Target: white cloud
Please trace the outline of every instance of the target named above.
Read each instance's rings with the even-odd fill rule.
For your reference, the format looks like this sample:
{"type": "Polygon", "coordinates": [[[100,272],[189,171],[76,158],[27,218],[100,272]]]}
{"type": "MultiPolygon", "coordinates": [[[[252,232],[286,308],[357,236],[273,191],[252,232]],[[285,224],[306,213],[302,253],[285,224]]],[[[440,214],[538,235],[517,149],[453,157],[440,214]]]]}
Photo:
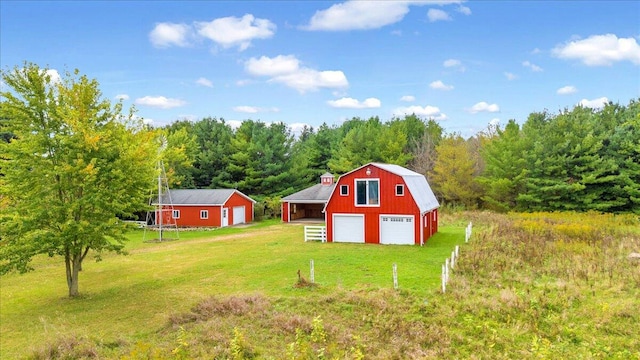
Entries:
{"type": "Polygon", "coordinates": [[[285,55],[279,55],[271,59],[270,57],[263,56],[258,59],[252,58],[245,62],[245,69],[250,74],[258,76],[275,76],[289,74],[293,73],[299,70],[299,61],[295,56],[291,55],[283,56],[285,55]]]}
{"type": "Polygon", "coordinates": [[[293,134],[297,137],[298,136],[301,134],[305,126],[310,129],[311,125],[304,123],[291,123],[293,124],[289,124],[288,126],[292,133],[293,134]]]}
{"type": "Polygon", "coordinates": [[[442,10],[438,9],[429,9],[427,15],[428,19],[430,22],[443,21],[448,21],[452,20],[448,13],[442,10]]]}
{"type": "Polygon", "coordinates": [[[233,107],[233,110],[237,112],[248,113],[269,112],[277,112],[281,111],[276,107],[268,108],[263,108],[252,106],[248,106],[244,105],[246,106],[239,106],[233,107]]]}
{"type": "Polygon", "coordinates": [[[163,109],[168,109],[183,106],[187,103],[183,100],[171,98],[167,98],[163,96],[144,96],[146,97],[139,98],[135,100],[135,104],[140,105],[160,108],[163,109]]]}
{"type": "Polygon", "coordinates": [[[339,88],[348,86],[348,82],[346,77],[342,71],[319,71],[307,68],[302,68],[297,72],[272,78],[270,81],[282,83],[303,93],[312,90],[316,90],[319,88],[339,88]]]}
{"type": "Polygon", "coordinates": [[[459,71],[463,72],[466,70],[464,66],[462,64],[460,60],[454,59],[448,59],[443,62],[443,66],[447,68],[454,68],[458,70],[459,71]]]}
{"type": "Polygon", "coordinates": [[[640,47],[635,38],[631,37],[627,38],[619,38],[614,34],[606,34],[604,35],[594,35],[582,40],[575,40],[556,47],[552,50],[552,54],[557,57],[564,59],[573,59],[578,60],[588,66],[610,66],[615,62],[628,61],[640,66],[640,47]]]}
{"type": "Polygon", "coordinates": [[[415,100],[415,96],[409,95],[405,95],[400,98],[400,101],[407,102],[414,102],[415,100]]]}
{"type": "Polygon", "coordinates": [[[577,88],[575,86],[569,85],[570,86],[565,86],[557,90],[557,94],[561,95],[565,95],[572,94],[576,92],[577,92],[577,88]]]}
{"type": "Polygon", "coordinates": [[[498,127],[500,123],[500,119],[498,118],[494,118],[489,121],[489,126],[498,127]]]}
{"type": "Polygon", "coordinates": [[[185,47],[190,45],[190,39],[208,39],[220,45],[224,48],[238,47],[240,51],[244,50],[250,46],[253,39],[264,39],[272,37],[276,29],[276,25],[265,19],[258,19],[250,14],[246,14],[242,18],[228,17],[215,19],[209,22],[193,22],[193,24],[161,23],[157,23],[154,28],[149,34],[149,38],[151,42],[155,47],[162,48],[173,46],[185,47]]]}
{"type": "Polygon", "coordinates": [[[425,116],[431,118],[435,120],[446,120],[447,118],[446,114],[441,113],[440,109],[438,107],[427,105],[423,107],[415,105],[417,106],[402,107],[396,108],[393,112],[394,116],[401,116],[414,114],[418,116],[425,116]]]}
{"type": "Polygon", "coordinates": [[[496,104],[488,104],[487,102],[481,101],[483,102],[479,102],[474,105],[469,109],[467,111],[473,114],[480,112],[488,112],[492,113],[499,112],[500,110],[498,105],[496,104]]]}
{"type": "Polygon", "coordinates": [[[505,72],[504,74],[507,79],[507,80],[512,81],[518,78],[518,76],[514,74],[509,72],[505,72]]]}
{"type": "Polygon", "coordinates": [[[446,67],[457,67],[461,65],[461,64],[460,60],[454,59],[448,59],[443,62],[443,66],[446,67]]]}
{"type": "Polygon", "coordinates": [[[472,14],[471,9],[468,7],[467,7],[460,5],[457,10],[459,12],[467,16],[472,14]]]}
{"type": "Polygon", "coordinates": [[[213,85],[212,81],[203,77],[200,77],[200,78],[196,80],[196,84],[203,86],[212,88],[213,86],[213,85]]]}
{"type": "Polygon", "coordinates": [[[376,98],[368,98],[361,102],[356,99],[348,97],[344,97],[337,100],[331,100],[327,102],[331,107],[338,108],[358,109],[373,108],[381,108],[381,101],[376,98]]]}
{"type": "Polygon", "coordinates": [[[327,9],[317,11],[312,17],[307,25],[301,28],[308,30],[337,31],[377,29],[401,21],[409,11],[411,5],[420,6],[430,4],[438,4],[442,5],[460,3],[460,0],[436,0],[427,2],[423,1],[348,1],[333,5],[327,9]]]}
{"type": "Polygon", "coordinates": [[[534,48],[531,52],[531,54],[537,54],[541,53],[541,50],[538,48],[534,48]]]}
{"type": "Polygon", "coordinates": [[[542,72],[543,70],[542,68],[528,61],[521,62],[523,66],[528,68],[535,72],[542,72]]]}
{"type": "Polygon", "coordinates": [[[243,79],[236,81],[236,85],[240,87],[243,86],[247,85],[253,82],[251,79],[243,79]]]}
{"type": "Polygon", "coordinates": [[[270,77],[269,82],[275,82],[282,83],[289,87],[296,89],[301,93],[322,88],[343,88],[348,86],[348,82],[346,77],[342,71],[320,71],[305,67],[301,67],[298,59],[291,55],[286,56],[280,55],[274,58],[270,58],[263,56],[259,59],[252,58],[245,62],[245,70],[252,75],[270,77]]]}
{"type": "Polygon", "coordinates": [[[233,129],[237,129],[241,126],[242,122],[241,120],[229,120],[225,122],[233,129]]]}
{"type": "Polygon", "coordinates": [[[398,22],[409,12],[409,6],[406,2],[398,1],[379,1],[374,2],[364,1],[349,1],[339,4],[335,4],[327,9],[317,11],[310,20],[308,25],[302,28],[309,30],[340,31],[346,30],[367,29],[375,29],[398,22]]]}
{"type": "Polygon", "coordinates": [[[57,70],[53,69],[50,69],[46,70],[45,74],[49,76],[52,83],[57,83],[61,81],[61,77],[57,70]]]}
{"type": "Polygon", "coordinates": [[[227,17],[215,19],[209,22],[195,22],[194,25],[198,34],[219,44],[225,48],[238,47],[241,52],[246,49],[251,45],[251,41],[255,39],[264,39],[272,37],[276,29],[276,25],[266,19],[259,19],[250,14],[246,14],[242,18],[232,17],[227,17]]]}
{"type": "Polygon", "coordinates": [[[433,88],[432,89],[448,91],[454,89],[454,86],[444,84],[441,80],[437,80],[430,83],[429,87],[433,88]]]}
{"type": "Polygon", "coordinates": [[[129,95],[127,94],[117,94],[115,97],[116,100],[125,100],[125,101],[130,99],[129,95]]]}
{"type": "Polygon", "coordinates": [[[258,113],[259,111],[257,107],[249,106],[235,106],[237,107],[233,107],[233,110],[237,112],[250,113],[258,113]]]}
{"type": "Polygon", "coordinates": [[[609,101],[610,100],[606,97],[600,97],[602,98],[598,98],[590,100],[586,99],[582,99],[578,104],[579,105],[590,108],[597,109],[603,108],[609,101]]]}
{"type": "Polygon", "coordinates": [[[187,24],[164,23],[157,23],[153,30],[149,34],[149,38],[152,44],[156,47],[162,48],[174,45],[177,46],[184,47],[189,45],[188,38],[190,32],[190,28],[187,24]]]}

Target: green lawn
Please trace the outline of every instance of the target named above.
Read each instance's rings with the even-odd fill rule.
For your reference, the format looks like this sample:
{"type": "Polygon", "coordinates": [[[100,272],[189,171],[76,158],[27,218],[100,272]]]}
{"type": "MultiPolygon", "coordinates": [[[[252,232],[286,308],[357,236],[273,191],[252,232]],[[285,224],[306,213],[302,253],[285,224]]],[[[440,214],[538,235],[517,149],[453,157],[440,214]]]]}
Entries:
{"type": "Polygon", "coordinates": [[[248,227],[181,233],[180,240],[161,243],[144,243],[142,230],[134,231],[127,246],[128,256],[106,255],[97,263],[88,259],[80,276],[80,290],[84,297],[68,300],[62,259],[41,257],[34,260],[35,271],[24,275],[12,274],[0,277],[0,353],[2,358],[25,357],[44,343],[67,336],[89,335],[105,343],[122,341],[148,341],[165,325],[171,315],[187,311],[200,300],[213,295],[252,294],[281,297],[312,297],[328,295],[338,290],[392,288],[392,264],[397,264],[400,288],[418,296],[429,297],[440,285],[441,266],[456,244],[464,243],[464,226],[445,226],[422,247],[316,243],[303,241],[303,227],[299,225],[286,225],[276,221],[266,221],[248,227]],[[319,286],[312,289],[294,289],[298,269],[308,279],[310,259],[315,261],[315,280],[319,286]]]}

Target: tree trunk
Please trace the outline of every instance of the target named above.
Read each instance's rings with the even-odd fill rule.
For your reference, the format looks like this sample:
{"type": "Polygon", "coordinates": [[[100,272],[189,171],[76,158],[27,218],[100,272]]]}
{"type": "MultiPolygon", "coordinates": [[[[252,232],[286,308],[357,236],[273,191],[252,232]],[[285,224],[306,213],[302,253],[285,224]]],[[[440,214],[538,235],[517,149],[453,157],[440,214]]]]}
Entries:
{"type": "Polygon", "coordinates": [[[69,297],[75,297],[79,296],[79,287],[78,276],[82,261],[82,257],[81,254],[71,254],[68,249],[65,255],[66,273],[69,297]]]}

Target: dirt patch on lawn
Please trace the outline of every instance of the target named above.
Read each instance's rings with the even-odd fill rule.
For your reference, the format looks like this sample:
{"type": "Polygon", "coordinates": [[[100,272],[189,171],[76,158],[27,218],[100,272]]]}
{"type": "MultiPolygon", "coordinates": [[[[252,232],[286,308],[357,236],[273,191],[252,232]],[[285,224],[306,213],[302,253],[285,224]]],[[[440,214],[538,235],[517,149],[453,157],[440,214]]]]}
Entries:
{"type": "Polygon", "coordinates": [[[206,237],[181,241],[167,241],[150,243],[148,244],[153,246],[148,247],[131,251],[131,253],[146,253],[158,250],[165,250],[183,246],[187,243],[190,244],[199,244],[216,242],[250,238],[251,237],[262,236],[265,234],[277,232],[278,230],[282,229],[280,224],[268,229],[264,229],[258,232],[253,232],[253,231],[235,234],[216,236],[206,237]]]}

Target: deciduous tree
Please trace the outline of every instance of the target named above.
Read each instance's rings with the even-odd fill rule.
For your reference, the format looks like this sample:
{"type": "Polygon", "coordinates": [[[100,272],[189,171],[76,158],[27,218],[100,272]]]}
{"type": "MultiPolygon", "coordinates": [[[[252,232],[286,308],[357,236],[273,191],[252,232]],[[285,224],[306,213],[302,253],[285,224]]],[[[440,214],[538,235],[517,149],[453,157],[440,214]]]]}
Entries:
{"type": "Polygon", "coordinates": [[[145,207],[153,178],[158,144],[153,141],[154,134],[144,129],[141,122],[134,120],[133,112],[123,116],[121,103],[114,105],[102,98],[97,81],[80,75],[77,70],[73,73],[66,73],[60,81],[54,81],[42,68],[27,62],[24,66],[1,72],[7,91],[1,92],[0,117],[9,119],[8,130],[16,136],[8,143],[0,143],[2,168],[5,174],[0,189],[0,195],[9,205],[0,210],[0,272],[32,270],[30,260],[37,255],[61,256],[64,260],[69,297],[79,295],[78,276],[86,256],[91,255],[98,260],[104,251],[123,253],[126,225],[117,217],[129,216],[145,207]]]}

